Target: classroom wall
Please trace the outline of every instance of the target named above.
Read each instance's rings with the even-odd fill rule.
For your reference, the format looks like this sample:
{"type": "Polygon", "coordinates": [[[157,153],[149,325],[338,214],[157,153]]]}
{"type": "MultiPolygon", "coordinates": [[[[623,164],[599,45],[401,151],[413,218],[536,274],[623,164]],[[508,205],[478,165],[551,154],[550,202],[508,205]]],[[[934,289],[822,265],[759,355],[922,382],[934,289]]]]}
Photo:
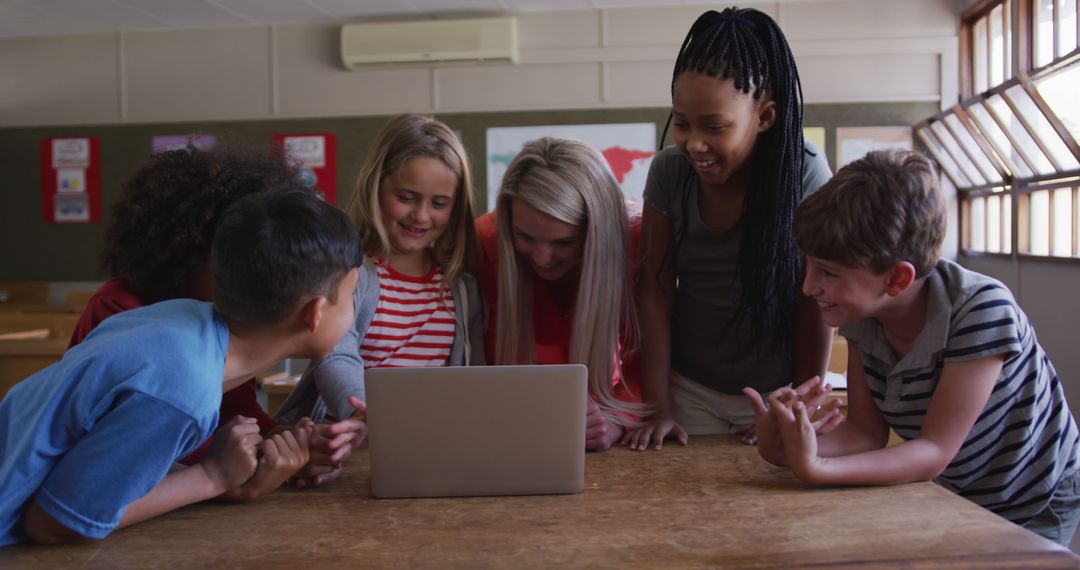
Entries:
{"type": "MultiPolygon", "coordinates": [[[[690,22],[709,5],[658,8],[628,8],[519,14],[520,64],[397,66],[347,72],[341,65],[338,53],[338,25],[261,26],[225,29],[139,32],[0,40],[0,126],[99,124],[310,117],[517,110],[626,108],[669,105],[671,63],[690,22]]],[[[958,11],[955,0],[818,0],[791,2],[742,2],[772,15],[783,27],[797,57],[807,103],[918,101],[950,102],[956,99],[958,11]]]]}
{"type": "Polygon", "coordinates": [[[1016,259],[994,255],[963,255],[957,260],[970,269],[995,277],[1009,288],[1033,324],[1040,342],[1056,369],[1075,417],[1080,417],[1080,352],[1077,345],[1076,327],[1080,317],[1080,301],[1076,293],[1080,288],[1080,268],[1074,260],[1016,259]]]}
{"type": "MultiPolygon", "coordinates": [[[[0,281],[80,281],[106,278],[98,264],[106,229],[112,220],[111,207],[121,196],[122,184],[147,160],[152,136],[211,133],[217,136],[220,144],[266,145],[274,133],[334,133],[337,144],[338,205],[347,203],[361,163],[388,115],[347,117],[157,123],[0,128],[0,159],[3,163],[4,178],[0,188],[4,206],[0,211],[0,281]],[[99,224],[46,224],[41,218],[39,143],[45,137],[95,136],[100,140],[103,217],[99,224]]],[[[483,212],[486,207],[486,130],[493,127],[601,123],[654,123],[660,133],[668,114],[669,107],[626,108],[468,113],[441,113],[436,116],[458,132],[472,161],[472,171],[477,191],[474,212],[483,212]]],[[[910,102],[902,103],[814,104],[805,106],[804,124],[826,128],[828,149],[834,147],[836,127],[875,125],[909,125],[935,112],[937,102],[910,102]]]]}

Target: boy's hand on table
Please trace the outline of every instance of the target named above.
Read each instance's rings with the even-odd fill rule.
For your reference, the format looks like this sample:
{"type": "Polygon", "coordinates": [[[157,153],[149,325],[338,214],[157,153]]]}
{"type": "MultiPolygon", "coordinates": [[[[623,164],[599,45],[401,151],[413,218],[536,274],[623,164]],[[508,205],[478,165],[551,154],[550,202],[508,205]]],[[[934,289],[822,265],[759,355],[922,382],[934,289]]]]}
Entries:
{"type": "Polygon", "coordinates": [[[810,415],[804,403],[798,400],[788,403],[775,393],[769,396],[770,413],[775,418],[783,444],[783,448],[788,464],[796,476],[802,481],[812,483],[816,481],[816,475],[821,459],[817,454],[817,438],[814,425],[810,419],[810,415]]]}
{"type": "Polygon", "coordinates": [[[341,476],[342,468],[342,461],[350,454],[353,449],[361,447],[365,442],[367,433],[366,422],[366,404],[356,396],[349,396],[349,402],[356,411],[347,419],[331,424],[322,424],[316,425],[306,418],[302,420],[311,423],[314,427],[314,433],[311,440],[311,460],[297,475],[293,483],[299,488],[317,486],[341,476]]]}
{"type": "MultiPolygon", "coordinates": [[[[843,416],[840,411],[840,400],[827,400],[832,388],[829,384],[823,384],[817,375],[796,388],[783,387],[772,392],[769,396],[770,401],[774,398],[790,407],[796,402],[801,402],[806,410],[814,410],[808,415],[816,436],[827,434],[843,421],[843,416]]],[[[783,442],[778,427],[776,418],[758,392],[752,388],[747,387],[742,391],[750,400],[755,413],[754,435],[756,435],[760,455],[769,462],[779,466],[787,466],[783,442]]]]}
{"type": "Polygon", "coordinates": [[[667,413],[656,413],[640,427],[630,431],[623,437],[621,443],[635,450],[644,450],[648,448],[651,442],[655,442],[655,449],[661,451],[664,439],[670,435],[678,441],[683,446],[687,445],[688,436],[684,428],[680,425],[667,413]]]}
{"type": "Polygon", "coordinates": [[[256,419],[237,415],[216,430],[211,446],[204,459],[200,462],[209,477],[222,489],[227,491],[237,488],[248,480],[255,472],[258,465],[257,454],[257,446],[262,441],[256,419]]]}
{"type": "Polygon", "coordinates": [[[624,427],[607,420],[596,403],[590,399],[587,404],[586,419],[585,448],[591,451],[600,451],[608,449],[623,437],[624,427]]]}
{"type": "Polygon", "coordinates": [[[787,466],[783,443],[776,419],[769,409],[758,392],[754,388],[746,387],[742,392],[750,399],[755,415],[755,432],[758,451],[760,456],[770,463],[779,466],[787,466]]]}
{"type": "Polygon", "coordinates": [[[259,455],[258,466],[253,476],[241,486],[226,494],[226,498],[239,501],[250,501],[275,490],[309,462],[309,442],[313,429],[312,425],[298,425],[293,428],[282,431],[263,441],[259,446],[259,455]]]}

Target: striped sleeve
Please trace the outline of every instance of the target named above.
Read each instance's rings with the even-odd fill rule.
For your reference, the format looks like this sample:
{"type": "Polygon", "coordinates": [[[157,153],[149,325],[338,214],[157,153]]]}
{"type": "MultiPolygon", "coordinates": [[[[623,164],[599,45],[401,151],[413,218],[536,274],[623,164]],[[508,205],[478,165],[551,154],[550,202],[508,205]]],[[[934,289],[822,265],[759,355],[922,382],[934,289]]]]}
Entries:
{"type": "Polygon", "coordinates": [[[967,300],[954,310],[950,323],[949,341],[943,356],[945,362],[972,360],[997,355],[1005,355],[1006,361],[1022,351],[1022,334],[1018,310],[1011,294],[1002,284],[994,282],[983,284],[969,296],[967,300]]]}

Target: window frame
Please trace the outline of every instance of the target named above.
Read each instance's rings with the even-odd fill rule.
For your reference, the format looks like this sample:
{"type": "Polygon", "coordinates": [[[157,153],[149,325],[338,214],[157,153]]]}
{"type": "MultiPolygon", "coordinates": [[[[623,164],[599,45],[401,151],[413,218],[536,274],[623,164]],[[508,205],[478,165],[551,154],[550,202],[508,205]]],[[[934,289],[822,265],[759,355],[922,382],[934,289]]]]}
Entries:
{"type": "MultiPolygon", "coordinates": [[[[1073,66],[1080,67],[1080,0],[1052,0],[1053,58],[1048,64],[1034,67],[1038,0],[980,0],[964,12],[961,18],[960,49],[961,101],[912,127],[915,136],[938,162],[944,175],[957,189],[960,224],[959,231],[960,251],[967,256],[992,256],[1016,259],[1032,258],[1080,264],[1080,239],[1077,219],[1080,206],[1080,165],[1080,144],[1042,96],[1036,84],[1041,78],[1073,66]],[[985,75],[988,83],[993,79],[993,43],[991,15],[1000,6],[1003,43],[1009,52],[1005,55],[1005,80],[976,93],[975,27],[982,21],[986,31],[985,75]],[[974,224],[970,218],[973,200],[1001,195],[999,238],[1008,230],[1008,252],[991,251],[986,241],[990,235],[989,218],[983,220],[983,250],[972,249],[974,224]],[[1054,223],[1054,189],[1072,188],[1072,234],[1069,246],[1071,257],[1055,256],[1054,223]],[[1050,201],[1047,232],[1049,236],[1048,254],[1031,254],[1030,205],[1032,193],[1047,191],[1050,201]],[[1076,2],[1077,47],[1061,54],[1059,3],[1076,2]],[[975,144],[958,137],[949,123],[962,125],[975,144]],[[1067,164],[1060,159],[1062,147],[1048,139],[1056,137],[1072,157],[1067,164]],[[998,112],[990,103],[1000,98],[1008,112],[998,112]],[[984,158],[993,165],[996,177],[988,177],[984,158]],[[986,180],[976,184],[969,174],[972,169],[986,180]],[[990,132],[984,117],[989,117],[1000,132],[990,132]],[[1007,229],[1004,203],[1006,199],[1010,202],[1007,229]],[[941,129],[952,136],[952,141],[943,140],[941,129]],[[981,119],[971,108],[980,107],[981,119]]],[[[989,199],[983,205],[983,216],[989,216],[989,199]]]]}

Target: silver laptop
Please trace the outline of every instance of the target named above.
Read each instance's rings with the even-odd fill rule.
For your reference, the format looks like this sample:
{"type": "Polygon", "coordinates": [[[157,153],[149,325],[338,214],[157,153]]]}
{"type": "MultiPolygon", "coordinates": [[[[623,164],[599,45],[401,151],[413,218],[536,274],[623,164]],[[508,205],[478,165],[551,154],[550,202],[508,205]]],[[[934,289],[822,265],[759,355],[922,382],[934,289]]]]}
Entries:
{"type": "Polygon", "coordinates": [[[532,365],[512,366],[405,368],[376,368],[365,371],[372,493],[379,498],[432,497],[579,493],[583,490],[587,371],[583,365],[532,365]]]}

